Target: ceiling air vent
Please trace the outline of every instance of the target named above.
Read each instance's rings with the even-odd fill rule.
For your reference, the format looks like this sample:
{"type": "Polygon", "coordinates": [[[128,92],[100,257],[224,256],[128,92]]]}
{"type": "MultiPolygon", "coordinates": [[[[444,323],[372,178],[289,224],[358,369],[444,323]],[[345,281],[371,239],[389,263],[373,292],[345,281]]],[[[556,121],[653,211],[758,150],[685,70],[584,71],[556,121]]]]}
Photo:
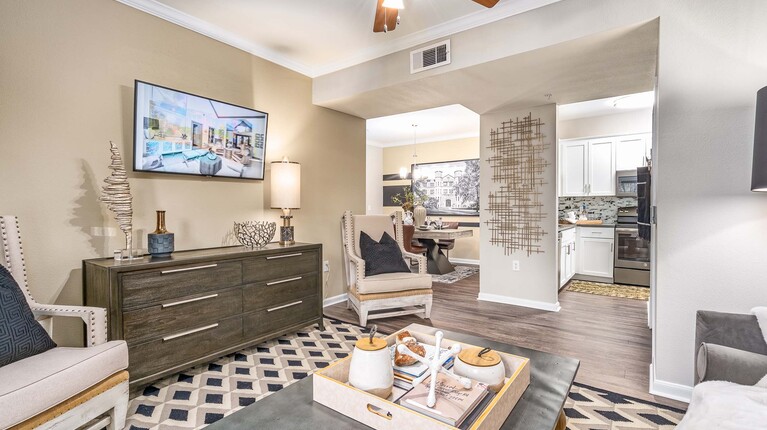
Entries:
{"type": "Polygon", "coordinates": [[[410,52],[411,64],[411,74],[417,73],[426,70],[445,65],[450,64],[451,60],[450,53],[450,39],[443,41],[410,52]]]}

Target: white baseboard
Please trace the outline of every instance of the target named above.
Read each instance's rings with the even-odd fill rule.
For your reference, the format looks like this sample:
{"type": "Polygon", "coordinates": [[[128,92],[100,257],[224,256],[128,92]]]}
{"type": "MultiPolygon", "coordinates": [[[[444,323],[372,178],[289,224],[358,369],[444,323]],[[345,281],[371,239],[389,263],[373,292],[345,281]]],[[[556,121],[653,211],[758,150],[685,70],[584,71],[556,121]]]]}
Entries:
{"type": "Polygon", "coordinates": [[[675,383],[659,380],[655,376],[653,365],[651,363],[650,368],[650,383],[649,392],[651,394],[683,402],[689,403],[692,395],[693,387],[675,383]]]}
{"type": "Polygon", "coordinates": [[[454,264],[467,264],[480,266],[480,260],[471,259],[455,258],[450,258],[449,261],[454,264]]]}
{"type": "Polygon", "coordinates": [[[479,293],[477,300],[507,304],[543,310],[557,312],[561,309],[559,302],[554,303],[550,303],[538,301],[516,298],[511,297],[485,293],[479,293]]]}
{"type": "Polygon", "coordinates": [[[349,294],[345,293],[343,294],[342,294],[326,298],[323,302],[323,307],[327,307],[336,304],[341,303],[347,300],[349,294]]]}

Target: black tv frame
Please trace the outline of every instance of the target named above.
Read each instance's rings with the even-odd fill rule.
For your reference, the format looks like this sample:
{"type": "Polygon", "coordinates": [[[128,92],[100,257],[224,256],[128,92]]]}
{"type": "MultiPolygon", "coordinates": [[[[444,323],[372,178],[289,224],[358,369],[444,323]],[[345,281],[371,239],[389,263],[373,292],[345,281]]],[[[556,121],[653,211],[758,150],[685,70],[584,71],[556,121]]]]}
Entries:
{"type": "Polygon", "coordinates": [[[268,136],[268,127],[269,113],[261,110],[207,97],[192,93],[136,79],[135,78],[134,83],[133,137],[132,171],[142,173],[190,176],[223,179],[244,180],[263,181],[265,177],[266,155],[268,136]],[[251,110],[265,114],[264,139],[263,150],[264,158],[260,178],[252,178],[242,177],[207,175],[177,172],[165,172],[150,170],[141,170],[136,168],[136,153],[137,137],[136,133],[137,127],[137,95],[139,83],[156,87],[224,104],[243,109],[251,110]]]}

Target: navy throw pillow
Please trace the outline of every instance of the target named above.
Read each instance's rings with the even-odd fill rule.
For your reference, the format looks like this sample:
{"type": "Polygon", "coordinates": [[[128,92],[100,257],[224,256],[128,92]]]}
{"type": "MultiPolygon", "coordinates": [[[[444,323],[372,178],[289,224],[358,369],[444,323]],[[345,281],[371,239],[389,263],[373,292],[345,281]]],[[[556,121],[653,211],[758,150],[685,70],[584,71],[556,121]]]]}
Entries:
{"type": "Polygon", "coordinates": [[[364,232],[360,233],[360,248],[361,256],[365,262],[365,276],[370,276],[387,273],[406,272],[410,272],[409,268],[405,262],[398,243],[388,233],[384,232],[379,242],[377,242],[364,232]]]}
{"type": "Polygon", "coordinates": [[[46,351],[57,346],[41,325],[36,321],[23,293],[15,280],[5,267],[0,264],[0,367],[46,351]]]}

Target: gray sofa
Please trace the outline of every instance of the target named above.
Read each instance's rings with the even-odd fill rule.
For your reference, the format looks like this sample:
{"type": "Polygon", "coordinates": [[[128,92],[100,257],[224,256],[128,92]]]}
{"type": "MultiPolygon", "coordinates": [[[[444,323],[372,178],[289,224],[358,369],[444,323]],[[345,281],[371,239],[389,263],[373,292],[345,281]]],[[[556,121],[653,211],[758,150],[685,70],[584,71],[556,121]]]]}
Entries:
{"type": "Polygon", "coordinates": [[[755,315],[735,314],[707,311],[698,311],[696,329],[696,362],[695,383],[707,381],[726,381],[733,382],[743,385],[754,385],[767,374],[767,346],[755,315]]]}

